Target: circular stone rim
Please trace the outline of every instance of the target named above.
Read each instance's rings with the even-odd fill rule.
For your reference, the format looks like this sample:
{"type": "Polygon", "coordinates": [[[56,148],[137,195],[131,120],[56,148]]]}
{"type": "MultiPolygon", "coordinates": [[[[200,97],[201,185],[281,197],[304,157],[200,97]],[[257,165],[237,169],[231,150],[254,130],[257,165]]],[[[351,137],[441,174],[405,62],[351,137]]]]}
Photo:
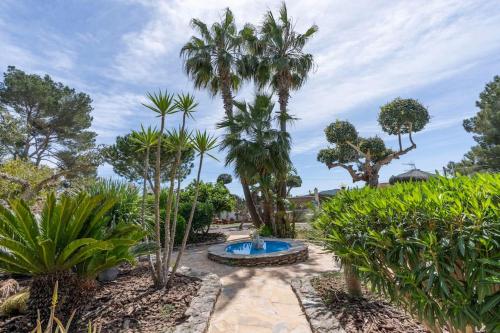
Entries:
{"type": "Polygon", "coordinates": [[[292,239],[288,239],[261,237],[262,241],[282,241],[290,244],[290,249],[268,253],[255,254],[251,255],[247,254],[237,254],[226,252],[226,247],[237,243],[252,241],[250,238],[244,238],[211,246],[208,249],[208,258],[221,263],[231,265],[246,264],[254,261],[258,261],[254,266],[263,265],[273,265],[273,259],[285,258],[289,257],[292,258],[296,257],[295,263],[300,260],[300,254],[306,254],[306,257],[302,261],[307,258],[308,246],[303,241],[292,239]]]}

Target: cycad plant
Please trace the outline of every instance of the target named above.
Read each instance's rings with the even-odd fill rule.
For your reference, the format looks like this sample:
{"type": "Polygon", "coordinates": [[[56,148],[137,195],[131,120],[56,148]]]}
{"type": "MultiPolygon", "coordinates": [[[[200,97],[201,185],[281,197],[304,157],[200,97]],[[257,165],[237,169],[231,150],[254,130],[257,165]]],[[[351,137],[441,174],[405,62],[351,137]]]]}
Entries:
{"type": "Polygon", "coordinates": [[[114,199],[109,199],[102,196],[91,196],[84,194],[72,197],[64,195],[58,200],[53,192],[47,198],[41,214],[38,219],[23,200],[9,200],[10,210],[0,205],[0,271],[32,276],[28,306],[30,312],[37,309],[46,310],[50,305],[51,291],[56,281],[61,281],[61,302],[64,309],[77,308],[86,301],[94,288],[96,276],[102,271],[123,262],[132,262],[135,257],[134,248],[142,237],[142,231],[139,226],[131,224],[120,224],[109,230],[109,211],[115,203],[114,199]]]}
{"type": "Polygon", "coordinates": [[[169,278],[168,284],[169,286],[172,282],[178,267],[179,267],[180,261],[185,250],[190,231],[192,225],[197,202],[199,191],[200,179],[204,158],[206,156],[216,159],[213,155],[209,152],[217,147],[217,142],[216,138],[210,135],[206,132],[197,131],[192,139],[192,145],[197,152],[199,157],[199,162],[197,174],[195,191],[194,195],[191,209],[188,221],[186,227],[184,236],[176,260],[169,278]]]}

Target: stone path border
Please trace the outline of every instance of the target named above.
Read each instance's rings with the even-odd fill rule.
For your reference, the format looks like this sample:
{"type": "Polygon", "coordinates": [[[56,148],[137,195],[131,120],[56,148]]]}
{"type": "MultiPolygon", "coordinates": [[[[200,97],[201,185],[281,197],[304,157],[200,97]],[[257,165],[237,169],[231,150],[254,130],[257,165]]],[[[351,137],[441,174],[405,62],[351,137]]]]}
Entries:
{"type": "MultiPolygon", "coordinates": [[[[174,333],[206,333],[208,330],[211,316],[214,310],[215,304],[221,291],[221,283],[219,277],[215,274],[208,272],[195,270],[187,267],[182,267],[177,271],[180,274],[201,279],[202,283],[197,295],[193,298],[189,307],[184,314],[189,317],[185,322],[175,327],[174,333]]],[[[166,333],[170,333],[172,330],[165,332],[166,333]]]]}
{"type": "Polygon", "coordinates": [[[291,281],[291,287],[298,299],[300,305],[309,323],[313,333],[345,333],[345,332],[340,323],[331,313],[327,308],[311,284],[311,280],[316,276],[311,276],[300,279],[295,279],[291,281]]]}

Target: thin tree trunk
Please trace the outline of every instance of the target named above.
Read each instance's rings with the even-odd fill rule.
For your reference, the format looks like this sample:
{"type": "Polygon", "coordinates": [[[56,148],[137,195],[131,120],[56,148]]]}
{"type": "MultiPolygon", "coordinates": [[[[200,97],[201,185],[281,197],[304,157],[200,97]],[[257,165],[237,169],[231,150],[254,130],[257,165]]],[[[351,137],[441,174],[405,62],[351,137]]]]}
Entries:
{"type": "Polygon", "coordinates": [[[181,246],[171,273],[169,278],[168,285],[171,285],[177,269],[180,263],[180,261],[185,250],[193,220],[197,202],[199,191],[200,177],[202,168],[203,160],[203,154],[200,155],[200,160],[197,174],[196,183],[196,187],[192,205],[188,221],[182,242],[181,246]]]}
{"type": "Polygon", "coordinates": [[[163,287],[165,282],[162,262],[161,251],[161,242],[160,219],[160,189],[161,183],[160,179],[161,157],[161,141],[163,134],[165,122],[165,118],[166,117],[162,116],[160,130],[158,138],[158,143],[156,154],[155,179],[155,186],[154,190],[155,200],[155,229],[156,247],[157,245],[156,254],[156,276],[153,278],[157,287],[163,287]]]}
{"type": "Polygon", "coordinates": [[[246,205],[252,219],[254,225],[258,228],[263,224],[262,218],[261,217],[257,211],[255,204],[250,191],[249,186],[244,180],[240,178],[243,190],[246,205]]]}
{"type": "Polygon", "coordinates": [[[143,193],[142,197],[141,214],[141,224],[144,228],[145,226],[145,203],[147,192],[147,183],[149,164],[149,147],[146,148],[145,157],[144,167],[143,180],[143,193]]]}
{"type": "Polygon", "coordinates": [[[361,284],[358,278],[355,274],[352,265],[348,263],[344,263],[344,275],[347,289],[350,295],[356,296],[360,296],[362,295],[361,284]]]}
{"type": "MultiPolygon", "coordinates": [[[[165,226],[164,235],[165,233],[164,258],[163,257],[164,264],[165,276],[169,275],[168,274],[169,266],[169,259],[171,255],[170,249],[173,249],[173,244],[174,240],[171,235],[171,223],[170,225],[173,199],[175,182],[175,178],[180,162],[182,155],[182,146],[180,141],[179,146],[177,150],[176,155],[175,161],[173,167],[171,171],[170,184],[167,201],[165,222],[165,226]]],[[[181,140],[184,133],[186,115],[184,112],[182,122],[181,129],[179,133],[179,139],[181,140]]]]}
{"type": "Polygon", "coordinates": [[[176,198],[176,199],[174,207],[174,213],[173,215],[174,217],[172,225],[171,234],[171,242],[170,247],[168,251],[167,262],[167,267],[169,267],[173,250],[175,243],[176,230],[177,226],[178,216],[178,210],[180,198],[181,177],[179,176],[177,181],[176,198]]]}

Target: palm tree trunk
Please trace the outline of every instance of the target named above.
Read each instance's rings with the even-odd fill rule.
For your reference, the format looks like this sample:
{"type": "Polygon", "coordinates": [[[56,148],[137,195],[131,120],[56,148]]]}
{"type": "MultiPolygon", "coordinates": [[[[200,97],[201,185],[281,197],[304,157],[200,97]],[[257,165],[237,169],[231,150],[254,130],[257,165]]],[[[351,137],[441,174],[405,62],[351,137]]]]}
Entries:
{"type": "Polygon", "coordinates": [[[251,192],[249,186],[245,181],[245,180],[241,178],[240,177],[243,190],[246,205],[252,219],[254,225],[258,228],[263,224],[262,218],[261,217],[257,211],[254,201],[252,197],[251,192]]]}
{"type": "Polygon", "coordinates": [[[160,219],[160,189],[161,183],[160,179],[161,157],[161,141],[163,134],[165,123],[165,118],[163,115],[161,118],[161,123],[157,146],[155,166],[155,186],[154,190],[155,200],[155,239],[157,248],[156,251],[156,276],[152,277],[157,287],[163,287],[165,282],[162,266],[161,249],[161,242],[160,219]]]}
{"type": "Polygon", "coordinates": [[[177,269],[180,263],[180,261],[185,250],[193,220],[197,202],[199,191],[200,177],[202,168],[203,160],[203,154],[200,154],[200,160],[197,175],[195,192],[191,209],[190,214],[184,235],[181,246],[171,273],[168,281],[167,285],[171,285],[177,269]]]}
{"type": "Polygon", "coordinates": [[[228,119],[233,119],[233,99],[231,87],[231,81],[230,72],[222,65],[219,70],[219,80],[221,83],[221,93],[225,112],[228,119]]]}
{"type": "MultiPolygon", "coordinates": [[[[278,180],[277,189],[277,201],[276,205],[277,209],[276,218],[275,220],[277,225],[277,236],[282,237],[289,237],[289,231],[287,226],[286,215],[286,208],[285,204],[286,194],[286,173],[277,175],[278,180]]],[[[278,98],[280,109],[280,131],[286,134],[287,130],[287,120],[288,116],[287,111],[287,107],[289,96],[289,92],[287,88],[283,87],[283,84],[281,84],[278,93],[278,98]]]]}

